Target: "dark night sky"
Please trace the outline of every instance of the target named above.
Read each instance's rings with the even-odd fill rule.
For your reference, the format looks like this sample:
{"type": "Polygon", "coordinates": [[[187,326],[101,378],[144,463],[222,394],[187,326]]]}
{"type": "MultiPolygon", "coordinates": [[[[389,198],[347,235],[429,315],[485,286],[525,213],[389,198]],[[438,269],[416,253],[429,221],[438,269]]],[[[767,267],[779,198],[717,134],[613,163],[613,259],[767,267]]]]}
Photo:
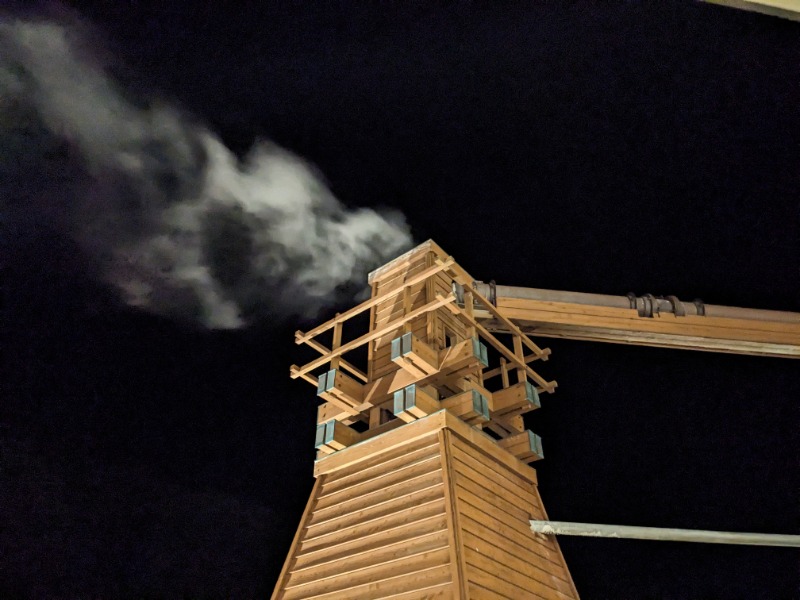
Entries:
{"type": "MultiPolygon", "coordinates": [[[[614,294],[653,292],[716,304],[800,311],[800,24],[692,2],[617,3],[601,8],[590,2],[456,4],[256,3],[228,11],[206,1],[189,13],[157,3],[77,2],[120,60],[119,76],[131,89],[168,98],[206,122],[235,150],[243,153],[256,138],[271,138],[317,165],[338,197],[349,206],[392,206],[405,212],[418,242],[432,237],[475,277],[504,284],[614,294]]],[[[290,319],[231,332],[205,332],[109,305],[103,289],[86,278],[69,242],[45,230],[4,248],[3,402],[0,406],[0,598],[247,598],[270,593],[312,485],[315,391],[288,379],[288,366],[301,360],[292,332],[310,325],[290,319]]],[[[543,438],[546,460],[537,464],[544,503],[551,519],[797,534],[800,369],[795,361],[544,340],[554,356],[540,369],[560,387],[529,420],[543,438]]],[[[797,550],[563,538],[562,549],[583,598],[799,598],[797,550]]]]}

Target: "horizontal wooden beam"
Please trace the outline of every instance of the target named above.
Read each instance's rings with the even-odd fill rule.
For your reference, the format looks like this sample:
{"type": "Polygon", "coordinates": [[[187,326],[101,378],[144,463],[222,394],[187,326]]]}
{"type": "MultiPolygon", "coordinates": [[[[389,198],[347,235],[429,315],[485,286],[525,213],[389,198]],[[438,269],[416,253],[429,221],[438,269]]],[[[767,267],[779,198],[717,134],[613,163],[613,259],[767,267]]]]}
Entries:
{"type": "Polygon", "coordinates": [[[359,305],[318,326],[306,333],[300,331],[296,331],[295,336],[295,344],[307,343],[312,338],[334,327],[337,323],[341,323],[367,310],[372,307],[401,293],[407,288],[421,282],[447,268],[454,264],[452,257],[448,258],[426,269],[402,283],[399,287],[387,292],[373,297],[359,305]]]}
{"type": "MultiPolygon", "coordinates": [[[[456,305],[452,304],[447,306],[453,313],[459,316],[475,327],[483,338],[490,342],[508,361],[517,367],[524,370],[528,376],[542,387],[542,391],[553,393],[558,384],[554,381],[547,381],[532,369],[522,360],[511,351],[487,329],[479,322],[474,318],[468,315],[456,305]]],[[[524,339],[528,339],[523,332],[518,333],[524,339]]]]}
{"type": "MultiPolygon", "coordinates": [[[[600,341],[756,355],[800,358],[800,314],[794,313],[798,320],[782,322],[754,319],[693,315],[679,316],[669,313],[648,317],[639,316],[635,309],[537,300],[532,299],[497,297],[498,307],[522,332],[537,336],[600,341]]],[[[504,322],[496,319],[485,320],[478,318],[487,329],[497,332],[508,331],[504,322]]]]}
{"type": "Polygon", "coordinates": [[[452,293],[447,296],[436,294],[436,299],[387,324],[343,345],[327,354],[318,358],[301,367],[294,365],[290,368],[290,377],[295,379],[328,362],[333,358],[355,349],[383,335],[388,331],[398,328],[421,315],[454,302],[455,298],[452,293]]]}

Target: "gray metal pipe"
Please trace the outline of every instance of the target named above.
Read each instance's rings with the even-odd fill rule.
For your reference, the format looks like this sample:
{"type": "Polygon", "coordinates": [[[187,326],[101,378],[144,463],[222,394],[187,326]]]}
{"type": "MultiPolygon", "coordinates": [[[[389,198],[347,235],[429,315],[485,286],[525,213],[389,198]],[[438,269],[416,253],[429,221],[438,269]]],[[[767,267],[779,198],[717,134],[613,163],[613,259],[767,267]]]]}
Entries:
{"type": "Polygon", "coordinates": [[[530,520],[532,532],[553,535],[567,535],[595,537],[636,539],[709,543],[789,547],[800,547],[800,535],[770,534],[681,529],[580,523],[544,520],[530,520]]]}
{"type": "Polygon", "coordinates": [[[651,295],[637,296],[632,295],[620,296],[549,290],[533,288],[508,286],[477,282],[474,285],[479,294],[494,301],[498,298],[515,298],[542,301],[557,302],[630,309],[635,308],[641,316],[649,316],[661,312],[682,315],[702,315],[714,317],[790,323],[800,323],[800,313],[759,309],[732,307],[705,304],[700,301],[680,301],[675,296],[663,297],[655,297],[651,295]]]}

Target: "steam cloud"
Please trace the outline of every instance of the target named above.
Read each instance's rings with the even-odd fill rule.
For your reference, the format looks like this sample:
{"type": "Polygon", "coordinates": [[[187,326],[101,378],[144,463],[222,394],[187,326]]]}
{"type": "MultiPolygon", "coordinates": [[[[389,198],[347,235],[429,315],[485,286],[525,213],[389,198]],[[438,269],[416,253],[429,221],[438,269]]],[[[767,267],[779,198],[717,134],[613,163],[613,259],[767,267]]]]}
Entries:
{"type": "Polygon", "coordinates": [[[0,22],[0,173],[8,185],[0,188],[0,211],[35,214],[71,237],[95,264],[101,278],[118,290],[126,303],[160,314],[191,319],[212,328],[234,328],[265,314],[314,314],[344,288],[363,285],[366,272],[410,246],[411,238],[402,215],[365,209],[349,210],[338,201],[306,162],[272,143],[260,143],[241,161],[213,134],[168,104],[135,102],[103,68],[76,24],[7,18],[0,22]],[[38,195],[36,202],[22,199],[10,181],[52,177],[53,170],[70,174],[61,183],[38,195]]]}

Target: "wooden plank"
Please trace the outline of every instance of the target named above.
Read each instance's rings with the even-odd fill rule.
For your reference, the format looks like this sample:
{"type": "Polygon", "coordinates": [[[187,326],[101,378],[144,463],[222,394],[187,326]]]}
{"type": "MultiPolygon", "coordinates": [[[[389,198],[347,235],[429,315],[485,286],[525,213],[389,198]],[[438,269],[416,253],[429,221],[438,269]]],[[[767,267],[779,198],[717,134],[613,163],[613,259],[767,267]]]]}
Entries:
{"type": "Polygon", "coordinates": [[[364,495],[349,499],[317,510],[326,518],[330,518],[336,515],[348,514],[365,509],[375,504],[388,500],[394,496],[414,492],[443,482],[440,469],[426,473],[423,473],[414,477],[399,482],[389,488],[379,489],[364,495]]]}
{"type": "Polygon", "coordinates": [[[494,440],[484,433],[474,430],[482,437],[473,436],[482,442],[481,437],[485,439],[488,444],[479,446],[471,440],[466,440],[457,432],[458,437],[462,438],[453,442],[454,449],[458,451],[459,457],[463,455],[471,459],[466,463],[479,472],[488,471],[512,485],[524,491],[526,502],[531,494],[537,481],[535,470],[500,448],[494,440]],[[483,452],[473,452],[475,447],[483,452]]]}
{"type": "MultiPolygon", "coordinates": [[[[376,329],[331,351],[330,355],[322,356],[301,367],[293,365],[290,371],[290,375],[294,379],[330,361],[332,357],[339,356],[379,337],[386,332],[382,329],[376,329]]],[[[436,299],[402,317],[398,322],[392,324],[399,326],[427,312],[451,303],[455,300],[454,296],[447,297],[437,296],[436,299]]]]}
{"type": "Polygon", "coordinates": [[[515,553],[509,550],[509,545],[500,543],[502,539],[499,535],[490,541],[465,530],[464,535],[465,549],[480,554],[493,557],[504,567],[536,581],[549,588],[568,596],[572,594],[571,586],[565,579],[554,574],[552,570],[553,564],[530,553],[515,553]]]}
{"type": "Polygon", "coordinates": [[[390,528],[401,527],[417,521],[423,518],[430,517],[444,513],[445,507],[444,498],[436,498],[423,504],[414,506],[408,506],[404,509],[363,523],[356,523],[343,529],[312,536],[309,532],[304,536],[300,548],[301,553],[310,552],[320,548],[332,548],[340,544],[367,537],[390,528]]]}
{"type": "Polygon", "coordinates": [[[441,465],[437,455],[419,461],[412,465],[398,469],[360,484],[334,492],[319,498],[317,504],[317,510],[359,498],[377,492],[384,492],[393,486],[423,475],[427,475],[441,470],[441,465]]]}
{"type": "Polygon", "coordinates": [[[326,481],[335,481],[356,475],[364,471],[368,471],[378,466],[402,457],[408,452],[414,452],[418,449],[436,444],[436,440],[435,431],[427,436],[421,436],[409,441],[405,446],[398,445],[380,450],[377,450],[372,454],[366,456],[361,460],[353,464],[349,467],[338,470],[335,478],[330,478],[326,481]]]}
{"type": "Polygon", "coordinates": [[[443,509],[441,514],[428,517],[402,526],[398,528],[384,529],[373,534],[333,546],[326,546],[307,552],[299,552],[296,556],[296,569],[303,568],[311,564],[318,564],[353,554],[372,551],[395,544],[415,539],[425,534],[446,529],[446,518],[443,509]]]}
{"type": "MultiPolygon", "coordinates": [[[[505,345],[488,331],[485,327],[473,318],[470,322],[479,332],[481,336],[492,344],[507,360],[527,373],[528,377],[540,384],[543,390],[549,393],[553,393],[558,384],[554,381],[548,382],[525,363],[524,360],[519,359],[514,353],[507,349],[505,345]]],[[[457,306],[453,309],[459,310],[457,306]]]]}
{"type": "Polygon", "coordinates": [[[677,316],[672,313],[660,313],[652,318],[640,317],[635,310],[600,308],[586,305],[514,299],[498,299],[498,304],[509,319],[548,323],[559,323],[617,329],[639,332],[649,332],[704,337],[790,344],[800,344],[800,324],[693,315],[677,316]],[[617,312],[609,314],[610,309],[617,312]]]}
{"type": "Polygon", "coordinates": [[[410,506],[422,505],[432,500],[444,499],[444,489],[442,483],[436,483],[420,490],[412,492],[401,497],[393,497],[374,504],[364,509],[351,512],[344,515],[330,517],[323,520],[309,521],[306,534],[309,539],[332,532],[345,529],[357,523],[365,523],[405,510],[410,506]]]}
{"type": "MultiPolygon", "coordinates": [[[[347,361],[340,357],[340,363],[339,365],[342,369],[346,370],[355,376],[363,382],[367,382],[368,380],[367,374],[362,371],[347,361]]],[[[305,343],[322,354],[326,354],[332,351],[318,341],[311,339],[313,340],[307,340],[305,343]]]]}
{"type": "Polygon", "coordinates": [[[463,544],[461,538],[461,528],[455,483],[455,475],[451,453],[451,439],[452,435],[448,429],[441,429],[438,434],[441,460],[443,465],[443,474],[445,501],[448,526],[450,557],[454,590],[460,600],[467,600],[467,587],[466,566],[463,553],[463,544]]]}
{"type": "Polygon", "coordinates": [[[511,501],[524,503],[532,500],[533,496],[532,492],[498,474],[485,471],[486,467],[474,457],[464,453],[455,447],[452,454],[455,461],[455,470],[460,474],[469,475],[471,479],[486,489],[488,493],[495,493],[499,491],[510,496],[511,501]]]}
{"type": "Polygon", "coordinates": [[[443,548],[447,548],[448,542],[444,529],[416,539],[411,545],[403,543],[385,547],[369,552],[345,556],[336,560],[298,570],[292,572],[289,585],[298,585],[372,566],[387,563],[394,560],[415,554],[443,548]]]}
{"type": "Polygon", "coordinates": [[[447,549],[443,548],[396,559],[390,562],[370,567],[354,572],[331,577],[295,588],[286,589],[285,600],[318,599],[337,597],[345,597],[349,599],[360,596],[367,589],[375,589],[382,583],[387,583],[386,588],[396,593],[416,590],[417,586],[415,579],[417,572],[434,567],[442,566],[447,557],[447,549]]]}
{"type": "MultiPolygon", "coordinates": [[[[462,503],[463,527],[465,532],[469,531],[479,537],[486,539],[494,539],[498,536],[505,539],[504,544],[513,544],[520,548],[513,548],[519,553],[530,552],[539,556],[543,561],[547,561],[554,566],[549,568],[554,569],[559,566],[565,569],[566,566],[558,562],[560,555],[554,551],[553,547],[544,540],[537,538],[528,528],[528,532],[507,523],[493,515],[484,512],[465,499],[462,503]]],[[[546,564],[542,562],[542,567],[546,569],[546,564]]]]}
{"type": "Polygon", "coordinates": [[[316,503],[316,495],[324,481],[325,477],[321,477],[316,480],[310,496],[300,520],[299,525],[292,542],[288,554],[278,578],[276,585],[271,596],[271,600],[278,600],[283,598],[282,590],[288,578],[292,566],[294,565],[296,552],[299,546],[302,535],[305,529],[306,524],[309,520],[316,503]]]}
{"type": "Polygon", "coordinates": [[[511,600],[536,598],[535,595],[523,589],[506,582],[498,577],[490,571],[488,572],[478,567],[470,565],[469,572],[470,581],[484,588],[494,590],[502,596],[511,600]]]}
{"type": "Polygon", "coordinates": [[[446,423],[445,410],[423,419],[419,420],[360,443],[345,450],[316,461],[314,472],[316,476],[326,473],[330,473],[360,462],[364,459],[406,444],[428,435],[434,434],[446,423]]]}
{"type": "Polygon", "coordinates": [[[436,437],[432,436],[428,439],[424,439],[419,443],[409,446],[403,454],[384,456],[384,460],[370,464],[365,464],[361,469],[353,470],[349,473],[337,473],[337,476],[327,479],[325,484],[321,491],[321,495],[323,495],[365,482],[401,467],[416,463],[419,459],[423,459],[438,455],[438,445],[436,437]]]}
{"type": "MultiPolygon", "coordinates": [[[[501,556],[485,556],[467,547],[465,554],[471,577],[476,570],[489,574],[495,579],[493,588],[506,595],[511,590],[523,590],[522,594],[515,596],[521,598],[528,597],[541,598],[545,600],[560,600],[569,599],[570,596],[510,568],[499,560],[501,556]]],[[[478,574],[474,580],[479,581],[478,574]]]]}
{"type": "Polygon", "coordinates": [[[455,598],[452,584],[450,582],[429,586],[408,592],[404,592],[387,596],[381,596],[382,600],[452,600],[455,598]]]}
{"type": "Polygon", "coordinates": [[[336,323],[345,321],[376,305],[381,302],[386,300],[393,296],[402,292],[403,287],[413,285],[428,278],[438,272],[451,266],[453,262],[451,258],[433,266],[408,279],[403,285],[395,289],[373,297],[359,305],[320,325],[306,333],[297,330],[295,337],[295,344],[301,344],[333,327],[336,323]]]}

